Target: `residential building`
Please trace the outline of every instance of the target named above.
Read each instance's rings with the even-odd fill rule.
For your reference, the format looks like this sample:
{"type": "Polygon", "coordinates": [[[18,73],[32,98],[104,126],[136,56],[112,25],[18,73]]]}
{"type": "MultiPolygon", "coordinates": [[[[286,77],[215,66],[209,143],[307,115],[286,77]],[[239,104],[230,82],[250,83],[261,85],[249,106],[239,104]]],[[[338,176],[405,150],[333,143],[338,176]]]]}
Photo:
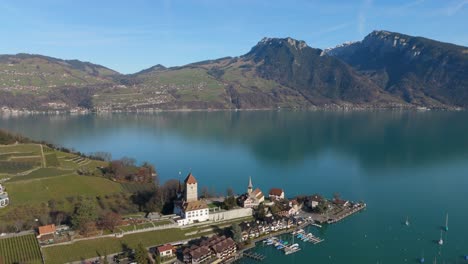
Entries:
{"type": "Polygon", "coordinates": [[[51,225],[40,226],[38,229],[38,234],[37,238],[51,237],[52,237],[52,239],[56,232],[56,226],[53,224],[49,224],[51,225]]]}
{"type": "Polygon", "coordinates": [[[182,191],[179,187],[178,196],[178,200],[174,202],[174,213],[180,217],[176,220],[179,226],[191,224],[197,222],[209,221],[209,210],[207,205],[205,201],[198,199],[197,181],[195,177],[190,172],[184,181],[185,187],[182,196],[182,191]]]}
{"type": "Polygon", "coordinates": [[[167,244],[162,246],[157,247],[157,254],[161,257],[170,257],[174,256],[173,251],[173,246],[171,244],[167,244]]]}
{"type": "Polygon", "coordinates": [[[235,255],[237,248],[236,244],[232,238],[228,238],[226,239],[222,239],[212,246],[211,247],[214,252],[219,260],[225,261],[232,258],[235,255]]]}
{"type": "Polygon", "coordinates": [[[296,226],[300,224],[299,220],[292,217],[283,217],[268,217],[262,221],[255,220],[257,221],[241,222],[240,226],[242,230],[242,240],[245,241],[249,239],[253,239],[263,235],[282,230],[296,226]]]}
{"type": "Polygon", "coordinates": [[[0,208],[2,208],[6,207],[9,203],[9,197],[7,192],[6,192],[4,187],[0,184],[0,208]]]}
{"type": "Polygon", "coordinates": [[[184,263],[190,263],[195,264],[202,263],[212,258],[213,256],[213,252],[206,246],[200,246],[202,247],[197,246],[193,246],[183,251],[183,259],[184,263]]]}
{"type": "Polygon", "coordinates": [[[204,262],[208,262],[208,260],[218,263],[223,263],[231,259],[235,256],[237,250],[237,246],[235,242],[231,238],[227,238],[224,236],[214,236],[201,240],[197,245],[193,245],[189,248],[186,248],[183,252],[183,259],[185,263],[189,263],[196,264],[204,262]]]}
{"type": "Polygon", "coordinates": [[[320,202],[324,201],[323,197],[318,194],[313,194],[315,195],[309,196],[307,202],[308,200],[308,206],[313,209],[317,207],[318,206],[320,202]]]}
{"type": "Polygon", "coordinates": [[[269,193],[269,196],[270,200],[279,200],[284,199],[285,195],[283,190],[278,188],[272,188],[269,193]]]}

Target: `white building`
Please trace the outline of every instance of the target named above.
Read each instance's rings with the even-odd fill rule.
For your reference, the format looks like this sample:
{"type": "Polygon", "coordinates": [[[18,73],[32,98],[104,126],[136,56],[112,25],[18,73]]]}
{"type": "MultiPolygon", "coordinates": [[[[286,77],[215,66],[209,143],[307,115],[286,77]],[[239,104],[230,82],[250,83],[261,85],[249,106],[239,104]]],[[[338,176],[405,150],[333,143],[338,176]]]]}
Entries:
{"type": "Polygon", "coordinates": [[[171,244],[167,244],[159,247],[157,247],[157,254],[162,257],[171,257],[175,254],[173,254],[173,246],[171,244]]]}
{"type": "Polygon", "coordinates": [[[0,184],[0,208],[2,208],[6,207],[9,203],[9,197],[7,192],[5,192],[5,188],[0,184]]]}
{"type": "Polygon", "coordinates": [[[174,208],[174,214],[178,215],[181,218],[176,220],[179,226],[186,225],[198,222],[209,221],[209,209],[205,201],[199,200],[198,199],[197,181],[194,176],[190,173],[186,178],[184,182],[185,186],[182,198],[182,192],[179,187],[178,196],[179,200],[175,201],[174,208]]]}
{"type": "Polygon", "coordinates": [[[285,195],[283,190],[279,188],[272,188],[269,193],[269,196],[270,200],[280,200],[284,199],[285,195]]]}

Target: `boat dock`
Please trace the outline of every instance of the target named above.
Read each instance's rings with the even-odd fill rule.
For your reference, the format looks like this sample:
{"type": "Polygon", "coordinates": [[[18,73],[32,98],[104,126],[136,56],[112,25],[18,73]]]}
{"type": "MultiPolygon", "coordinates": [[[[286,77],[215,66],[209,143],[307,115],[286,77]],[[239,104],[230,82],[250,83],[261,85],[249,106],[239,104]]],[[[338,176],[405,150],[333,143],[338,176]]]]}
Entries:
{"type": "Polygon", "coordinates": [[[304,242],[309,242],[315,244],[317,244],[323,242],[324,240],[320,238],[315,236],[311,233],[307,233],[302,229],[297,230],[299,231],[293,232],[293,235],[296,235],[298,239],[300,239],[304,242]]]}
{"type": "Polygon", "coordinates": [[[262,261],[267,257],[258,253],[250,252],[243,252],[243,256],[258,261],[262,261]]]}

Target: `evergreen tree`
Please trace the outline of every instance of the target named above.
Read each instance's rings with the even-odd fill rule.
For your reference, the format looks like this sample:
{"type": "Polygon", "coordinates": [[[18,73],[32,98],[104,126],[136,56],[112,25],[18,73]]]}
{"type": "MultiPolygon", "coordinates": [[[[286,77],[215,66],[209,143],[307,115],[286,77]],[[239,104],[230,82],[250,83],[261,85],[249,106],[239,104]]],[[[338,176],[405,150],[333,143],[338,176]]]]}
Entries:
{"type": "Polygon", "coordinates": [[[139,243],[135,251],[135,261],[139,264],[147,264],[148,262],[148,252],[142,244],[143,243],[139,243]]]}
{"type": "Polygon", "coordinates": [[[233,235],[233,238],[236,243],[241,243],[242,241],[242,230],[238,223],[234,223],[231,227],[231,231],[233,235]]]}
{"type": "Polygon", "coordinates": [[[95,222],[97,218],[96,208],[94,203],[93,202],[89,200],[85,200],[78,206],[75,212],[72,217],[71,222],[74,228],[82,233],[86,234],[89,230],[90,232],[91,227],[95,226],[95,222]]]}

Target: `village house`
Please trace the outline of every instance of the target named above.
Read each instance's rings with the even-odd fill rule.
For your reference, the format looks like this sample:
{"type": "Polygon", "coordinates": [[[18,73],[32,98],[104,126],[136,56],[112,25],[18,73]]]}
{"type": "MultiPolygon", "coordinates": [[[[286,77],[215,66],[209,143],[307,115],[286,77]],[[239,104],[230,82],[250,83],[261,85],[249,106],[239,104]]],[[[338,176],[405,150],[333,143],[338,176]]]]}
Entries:
{"type": "Polygon", "coordinates": [[[165,258],[172,257],[174,256],[173,251],[173,246],[171,244],[167,244],[162,246],[157,247],[156,252],[160,257],[165,258]]]}
{"type": "Polygon", "coordinates": [[[309,197],[308,196],[307,202],[307,206],[313,209],[317,207],[318,206],[320,202],[324,201],[323,197],[318,194],[315,194],[309,197]]]}
{"type": "Polygon", "coordinates": [[[276,214],[284,217],[293,216],[299,213],[299,209],[300,211],[299,204],[296,199],[289,201],[287,204],[285,203],[282,204],[282,208],[284,209],[276,214]]]}
{"type": "Polygon", "coordinates": [[[272,217],[274,216],[265,218],[263,221],[256,220],[247,222],[242,222],[240,225],[242,232],[242,240],[245,241],[249,239],[253,239],[258,237],[262,235],[266,235],[270,233],[290,228],[294,226],[299,224],[298,220],[294,218],[290,217],[272,217]]]}
{"type": "Polygon", "coordinates": [[[174,213],[180,217],[176,220],[179,226],[187,225],[198,222],[209,221],[209,210],[208,206],[205,201],[198,199],[197,181],[193,175],[190,172],[184,181],[185,187],[183,194],[179,183],[179,189],[177,194],[178,198],[174,203],[174,213]]]}
{"type": "Polygon", "coordinates": [[[195,264],[202,263],[212,258],[213,254],[211,250],[208,247],[204,246],[200,247],[195,245],[193,247],[187,248],[183,251],[183,261],[184,263],[188,263],[195,264]]]}
{"type": "Polygon", "coordinates": [[[54,242],[56,231],[56,226],[53,224],[49,224],[51,225],[40,226],[38,229],[38,233],[37,238],[40,242],[49,243],[54,242]]]}
{"type": "Polygon", "coordinates": [[[280,200],[284,199],[285,195],[283,190],[278,188],[272,188],[269,193],[269,199],[273,201],[274,200],[280,200]]]}
{"type": "Polygon", "coordinates": [[[7,192],[5,192],[5,188],[0,184],[0,208],[2,208],[6,207],[9,203],[9,197],[7,192]]]}
{"type": "Polygon", "coordinates": [[[252,181],[250,176],[247,191],[248,192],[238,197],[237,201],[239,205],[245,208],[252,208],[257,206],[265,201],[265,198],[263,192],[258,188],[257,187],[254,191],[252,181]]]}
{"type": "Polygon", "coordinates": [[[190,248],[186,248],[183,252],[183,259],[185,263],[189,263],[196,264],[201,263],[207,261],[211,259],[216,259],[215,263],[223,263],[232,259],[235,255],[237,250],[237,246],[235,242],[231,238],[227,238],[224,236],[212,236],[212,237],[204,239],[197,244],[199,245],[192,245],[190,248]]]}

